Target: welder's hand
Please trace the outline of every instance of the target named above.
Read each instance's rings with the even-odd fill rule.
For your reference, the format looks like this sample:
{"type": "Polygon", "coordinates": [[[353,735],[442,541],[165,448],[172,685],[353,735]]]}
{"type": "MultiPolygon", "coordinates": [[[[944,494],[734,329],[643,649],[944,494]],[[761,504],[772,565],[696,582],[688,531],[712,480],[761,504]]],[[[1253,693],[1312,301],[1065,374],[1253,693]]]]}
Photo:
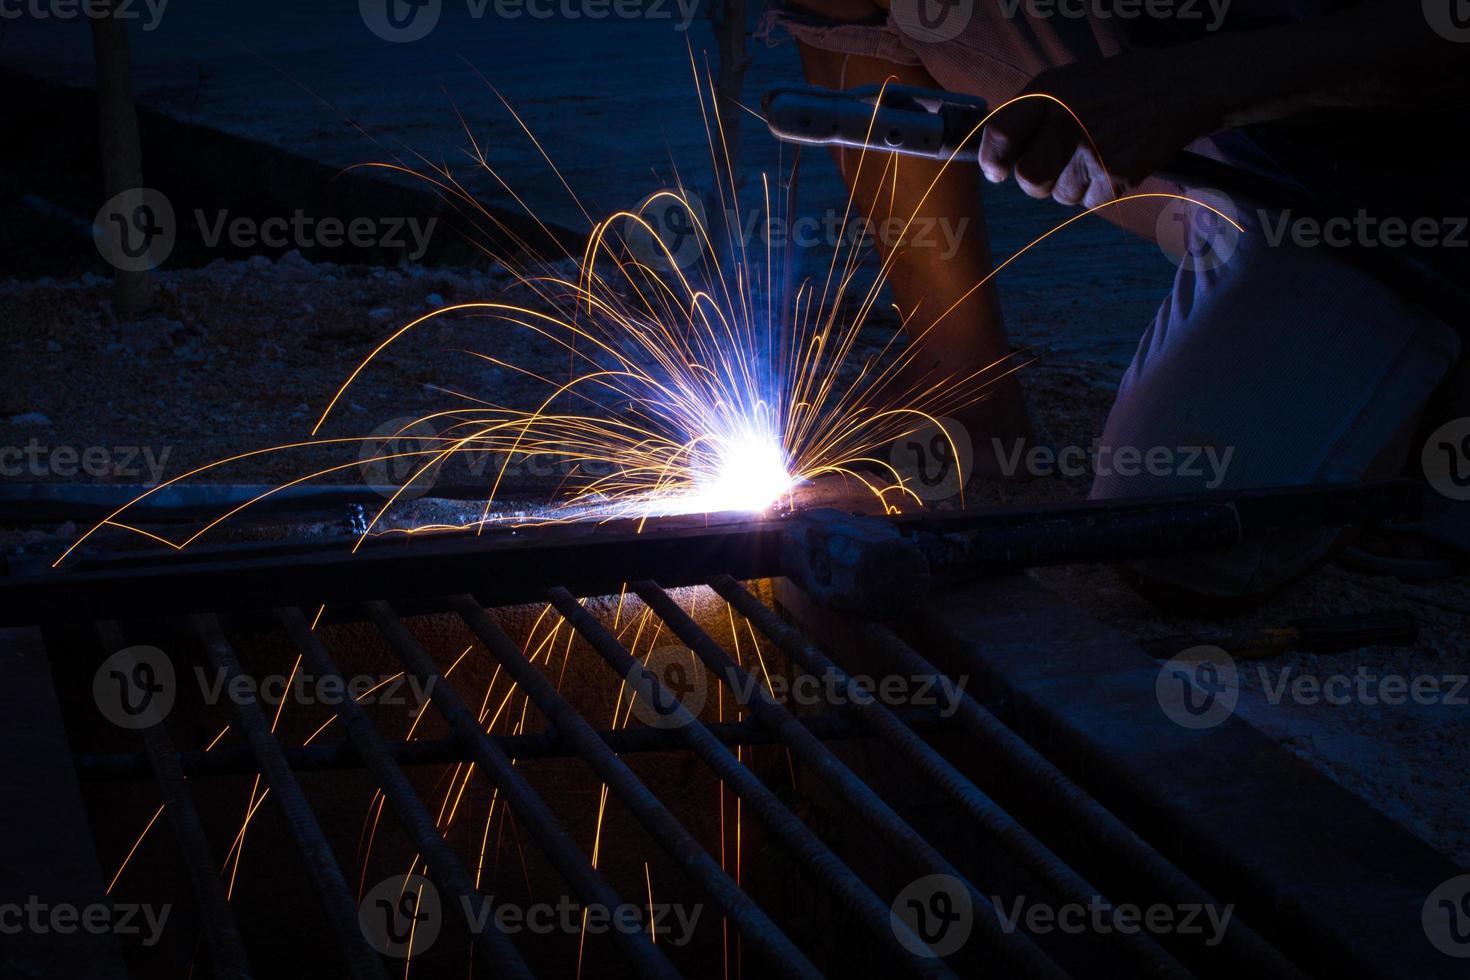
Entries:
{"type": "Polygon", "coordinates": [[[998,111],[983,132],[979,161],[988,180],[999,183],[1014,175],[1023,191],[1034,198],[1052,198],[1063,204],[1094,207],[1131,190],[1196,139],[1216,130],[1220,116],[1208,92],[1165,52],[1141,52],[1050,69],[1037,76],[1026,89],[1027,94],[1045,93],[1065,104],[1071,112],[1047,98],[1024,98],[998,111]],[[1084,124],[1090,142],[1072,115],[1084,124]]]}

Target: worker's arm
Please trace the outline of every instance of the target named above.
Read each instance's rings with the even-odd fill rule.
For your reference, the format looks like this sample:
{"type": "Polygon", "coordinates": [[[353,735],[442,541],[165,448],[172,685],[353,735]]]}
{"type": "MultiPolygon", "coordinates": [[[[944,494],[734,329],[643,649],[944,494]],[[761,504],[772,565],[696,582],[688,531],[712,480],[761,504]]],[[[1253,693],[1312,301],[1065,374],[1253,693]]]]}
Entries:
{"type": "MultiPolygon", "coordinates": [[[[977,289],[993,269],[977,168],[836,148],[834,156],[857,208],[878,228],[892,227],[891,218],[932,232],[898,247],[884,235],[875,236],[878,249],[888,262],[888,281],[911,340],[922,343],[911,352],[904,371],[885,394],[894,404],[907,405],[919,400],[919,393],[958,379],[980,375],[967,387],[985,400],[954,414],[976,441],[995,437],[1008,445],[1034,436],[1014,368],[994,282],[977,289]]],[[[806,77],[811,83],[834,89],[891,82],[935,89],[938,85],[922,68],[817,49],[802,42],[800,47],[806,77]]],[[[828,0],[818,12],[837,18],[860,19],[865,5],[828,0]]],[[[991,475],[993,454],[976,459],[976,471],[991,475]]]]}
{"type": "Polygon", "coordinates": [[[1024,100],[999,112],[983,136],[980,158],[987,178],[998,183],[1013,175],[1031,197],[1056,197],[1061,203],[1098,205],[1154,172],[1192,141],[1220,130],[1285,119],[1336,115],[1369,123],[1377,112],[1424,112],[1470,105],[1470,46],[1441,37],[1427,22],[1422,5],[1401,0],[1370,0],[1325,17],[1251,32],[1224,33],[1172,47],[1131,52],[1111,58],[1052,69],[1034,79],[1027,92],[1050,94],[1065,103],[1083,122],[1097,151],[1095,155],[1066,110],[1042,99],[1024,100]]]}

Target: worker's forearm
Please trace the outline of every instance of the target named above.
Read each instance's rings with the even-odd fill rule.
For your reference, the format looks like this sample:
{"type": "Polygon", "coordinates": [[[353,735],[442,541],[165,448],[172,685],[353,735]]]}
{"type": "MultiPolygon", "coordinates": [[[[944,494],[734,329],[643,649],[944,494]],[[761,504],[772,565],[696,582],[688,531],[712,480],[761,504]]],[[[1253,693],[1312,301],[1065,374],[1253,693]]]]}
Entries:
{"type": "Polygon", "coordinates": [[[1193,78],[1222,129],[1344,110],[1426,111],[1470,105],[1470,44],[1457,44],[1437,34],[1427,22],[1420,4],[1405,0],[1371,0],[1332,15],[1282,27],[1222,35],[1159,52],[1165,77],[1193,78]]]}

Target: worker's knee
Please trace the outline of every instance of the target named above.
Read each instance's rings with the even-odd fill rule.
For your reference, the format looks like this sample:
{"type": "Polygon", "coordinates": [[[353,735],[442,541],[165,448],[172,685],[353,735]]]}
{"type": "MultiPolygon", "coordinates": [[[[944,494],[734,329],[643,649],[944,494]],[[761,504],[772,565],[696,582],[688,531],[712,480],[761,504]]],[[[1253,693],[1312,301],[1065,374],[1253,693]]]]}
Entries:
{"type": "MultiPolygon", "coordinates": [[[[1361,481],[1373,477],[1382,459],[1399,458],[1429,395],[1459,355],[1456,333],[1392,289],[1322,251],[1270,247],[1264,234],[1246,234],[1227,252],[1212,256],[1196,271],[1183,271],[1142,341],[1125,378],[1095,454],[1094,499],[1116,499],[1361,481]]],[[[1285,529],[1221,552],[1139,562],[1130,568],[1136,581],[1155,597],[1215,600],[1266,595],[1325,557],[1336,538],[1331,531],[1285,529]]]]}

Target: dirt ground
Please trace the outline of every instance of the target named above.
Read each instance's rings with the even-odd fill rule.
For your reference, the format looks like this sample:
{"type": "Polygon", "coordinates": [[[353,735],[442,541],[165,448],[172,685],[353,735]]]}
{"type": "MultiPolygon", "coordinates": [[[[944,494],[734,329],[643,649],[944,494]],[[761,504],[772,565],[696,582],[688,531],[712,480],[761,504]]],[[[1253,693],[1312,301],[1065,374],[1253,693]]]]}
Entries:
{"type": "MultiPolygon", "coordinates": [[[[507,288],[503,270],[388,269],[314,264],[290,254],[280,260],[218,261],[202,269],[158,272],[158,311],[135,321],[113,315],[108,280],[90,275],[67,281],[0,282],[0,323],[15,382],[0,394],[0,447],[34,447],[24,471],[5,475],[6,490],[43,482],[145,483],[227,456],[306,437],[319,412],[359,358],[406,320],[448,303],[486,298],[507,288]],[[97,446],[111,463],[79,473],[76,460],[97,446]]],[[[1409,610],[1420,623],[1421,639],[1410,648],[1370,648],[1334,655],[1292,654],[1242,669],[1241,716],[1457,860],[1470,867],[1470,831],[1462,808],[1470,774],[1470,715],[1463,703],[1412,706],[1269,703],[1272,686],[1299,673],[1449,678],[1470,674],[1466,577],[1424,585],[1361,575],[1329,564],[1254,610],[1213,623],[1166,615],[1134,594],[1109,567],[1085,566],[1039,571],[1035,577],[1105,620],[1146,638],[1199,632],[1208,626],[1272,626],[1303,617],[1392,609],[1409,610]]],[[[443,389],[493,391],[511,402],[531,384],[456,351],[463,346],[513,356],[524,341],[485,320],[451,319],[435,323],[376,363],[338,408],[333,435],[365,434],[390,421],[445,405],[443,389]]],[[[1118,375],[1116,359],[1090,358],[1082,347],[1048,351],[1047,338],[1065,334],[1068,318],[1139,313],[1074,305],[1060,315],[1015,319],[1014,332],[1043,355],[1022,374],[1036,416],[1054,445],[1087,445],[1104,420],[1118,375]]],[[[299,476],[328,457],[311,451],[254,456],[208,476],[220,483],[275,483],[299,476]]],[[[976,506],[1081,498],[1086,480],[1059,478],[981,487],[969,501],[976,506]]],[[[7,553],[52,554],[76,535],[75,522],[3,530],[7,553]]],[[[351,483],[360,476],[350,468],[335,483],[351,483]]]]}

